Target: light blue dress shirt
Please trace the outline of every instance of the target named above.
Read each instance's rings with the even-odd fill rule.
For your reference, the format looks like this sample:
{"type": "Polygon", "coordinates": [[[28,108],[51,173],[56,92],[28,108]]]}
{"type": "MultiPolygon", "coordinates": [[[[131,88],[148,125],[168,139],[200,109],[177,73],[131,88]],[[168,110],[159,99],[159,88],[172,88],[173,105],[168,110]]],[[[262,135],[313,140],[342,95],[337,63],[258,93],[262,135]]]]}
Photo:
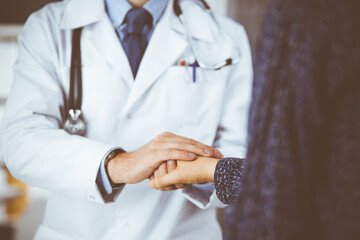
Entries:
{"type": "MultiPolygon", "coordinates": [[[[122,41],[125,35],[126,25],[127,25],[124,20],[128,11],[132,9],[132,5],[128,1],[124,0],[105,0],[109,17],[120,38],[120,41],[122,41]]],[[[168,0],[150,0],[142,7],[145,9],[152,15],[153,19],[153,26],[150,32],[147,36],[149,42],[152,35],[154,28],[161,18],[167,6],[168,0]]]]}
{"type": "MultiPolygon", "coordinates": [[[[126,23],[124,23],[124,20],[128,11],[133,8],[131,4],[126,0],[105,0],[107,9],[108,15],[119,37],[121,44],[125,35],[126,23]]],[[[101,162],[96,182],[99,188],[103,198],[106,202],[110,202],[114,201],[116,196],[122,189],[124,185],[116,187],[112,187],[108,176],[105,167],[105,161],[107,157],[112,151],[116,150],[116,148],[110,150],[104,157],[101,162]]],[[[152,28],[147,36],[149,42],[156,25],[160,20],[165,10],[169,0],[150,0],[142,7],[145,9],[152,15],[153,19],[153,24],[152,28]]],[[[118,64],[124,64],[123,62],[118,64]]],[[[121,150],[120,148],[117,149],[121,150]]]]}

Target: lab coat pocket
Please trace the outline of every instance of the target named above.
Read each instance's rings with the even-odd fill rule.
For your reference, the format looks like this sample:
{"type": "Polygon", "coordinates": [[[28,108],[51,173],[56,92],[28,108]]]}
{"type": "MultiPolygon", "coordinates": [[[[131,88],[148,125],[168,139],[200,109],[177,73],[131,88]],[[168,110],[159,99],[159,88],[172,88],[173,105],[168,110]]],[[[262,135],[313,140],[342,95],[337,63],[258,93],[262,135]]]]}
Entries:
{"type": "MultiPolygon", "coordinates": [[[[98,94],[99,84],[100,84],[99,77],[99,70],[96,68],[83,66],[82,69],[82,106],[81,108],[85,121],[94,120],[97,116],[97,103],[99,98],[98,94]]],[[[63,67],[61,70],[61,78],[64,89],[66,96],[68,102],[69,100],[70,76],[70,67],[63,67]]]]}
{"type": "Polygon", "coordinates": [[[189,67],[174,66],[169,68],[165,76],[167,85],[166,88],[168,103],[168,112],[170,117],[182,124],[205,124],[217,120],[216,111],[212,112],[213,108],[217,105],[218,98],[222,96],[223,92],[222,90],[226,83],[225,84],[226,79],[222,75],[215,71],[210,71],[204,70],[198,67],[196,69],[196,77],[193,76],[193,69],[189,67]]]}
{"type": "Polygon", "coordinates": [[[65,234],[58,231],[56,231],[44,225],[40,225],[34,237],[35,240],[45,240],[49,239],[66,240],[72,240],[74,239],[69,236],[65,235],[65,234]]]}

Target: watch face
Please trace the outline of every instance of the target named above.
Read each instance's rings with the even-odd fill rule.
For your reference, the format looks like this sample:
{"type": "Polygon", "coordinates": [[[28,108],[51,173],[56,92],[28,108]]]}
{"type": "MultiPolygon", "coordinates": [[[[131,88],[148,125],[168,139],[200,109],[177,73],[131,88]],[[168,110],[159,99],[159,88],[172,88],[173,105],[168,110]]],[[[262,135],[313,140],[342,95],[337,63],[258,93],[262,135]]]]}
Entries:
{"type": "Polygon", "coordinates": [[[114,151],[110,152],[108,156],[107,157],[107,161],[113,159],[114,158],[116,154],[115,149],[114,151]]]}
{"type": "Polygon", "coordinates": [[[112,159],[116,157],[116,155],[120,153],[125,152],[124,150],[120,149],[116,149],[112,151],[111,151],[107,156],[105,160],[105,165],[112,159]]]}

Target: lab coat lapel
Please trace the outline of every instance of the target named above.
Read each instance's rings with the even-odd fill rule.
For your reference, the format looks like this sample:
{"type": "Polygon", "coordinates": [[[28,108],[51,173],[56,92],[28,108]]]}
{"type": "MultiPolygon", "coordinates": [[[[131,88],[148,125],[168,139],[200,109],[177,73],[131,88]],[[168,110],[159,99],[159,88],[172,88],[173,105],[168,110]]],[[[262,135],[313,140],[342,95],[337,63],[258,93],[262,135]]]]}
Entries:
{"type": "Polygon", "coordinates": [[[60,23],[60,29],[73,29],[81,27],[97,22],[106,15],[104,1],[100,0],[73,0],[64,2],[66,5],[63,12],[60,23]]]}
{"type": "Polygon", "coordinates": [[[132,91],[129,98],[127,106],[124,112],[128,112],[130,109],[136,102],[169,67],[175,64],[178,59],[187,47],[188,43],[184,35],[180,34],[176,31],[174,26],[179,25],[180,23],[177,17],[173,13],[172,7],[173,3],[169,1],[168,5],[163,17],[156,27],[145,53],[139,68],[132,91]]]}
{"type": "Polygon", "coordinates": [[[105,15],[100,22],[96,23],[93,27],[91,35],[90,40],[94,48],[112,67],[115,70],[121,75],[123,79],[128,85],[128,86],[132,86],[134,82],[134,78],[131,69],[127,56],[114,29],[111,24],[109,18],[105,15]]]}
{"type": "MultiPolygon", "coordinates": [[[[89,41],[89,45],[84,44],[84,47],[87,46],[94,49],[89,49],[97,52],[103,59],[109,63],[114,70],[118,72],[129,87],[133,85],[134,79],[126,54],[106,13],[105,8],[105,4],[103,0],[72,0],[67,2],[60,24],[60,29],[74,29],[80,27],[85,27],[82,36],[82,40],[89,41]]],[[[98,59],[94,60],[98,62],[98,59]]]]}

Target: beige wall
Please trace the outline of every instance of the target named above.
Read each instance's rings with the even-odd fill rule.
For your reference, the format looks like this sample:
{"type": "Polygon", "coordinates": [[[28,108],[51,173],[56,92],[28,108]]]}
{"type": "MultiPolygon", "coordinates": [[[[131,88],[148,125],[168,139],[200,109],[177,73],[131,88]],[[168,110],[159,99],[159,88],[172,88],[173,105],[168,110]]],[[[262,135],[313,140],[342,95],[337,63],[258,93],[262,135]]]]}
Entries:
{"type": "Polygon", "coordinates": [[[271,0],[228,0],[228,13],[230,17],[231,17],[240,23],[245,27],[250,40],[251,46],[253,51],[257,39],[258,39],[262,24],[264,14],[270,1],[271,0]]]}

